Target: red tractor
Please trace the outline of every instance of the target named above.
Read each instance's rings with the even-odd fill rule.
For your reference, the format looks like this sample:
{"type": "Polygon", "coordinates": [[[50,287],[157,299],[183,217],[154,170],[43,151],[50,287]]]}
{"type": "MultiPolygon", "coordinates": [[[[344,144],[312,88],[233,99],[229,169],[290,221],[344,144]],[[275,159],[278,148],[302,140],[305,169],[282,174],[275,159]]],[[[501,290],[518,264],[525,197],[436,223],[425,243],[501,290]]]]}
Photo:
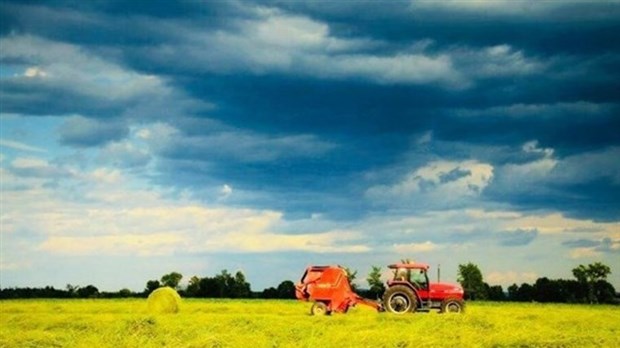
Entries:
{"type": "Polygon", "coordinates": [[[459,313],[464,311],[464,292],[461,286],[448,283],[430,283],[427,272],[430,266],[422,263],[399,263],[390,265],[387,267],[394,270],[394,278],[386,283],[388,286],[383,296],[383,303],[386,310],[393,313],[400,314],[417,311],[429,311],[437,308],[440,312],[459,313]]]}
{"type": "Polygon", "coordinates": [[[312,314],[329,314],[333,312],[346,313],[349,308],[361,303],[381,311],[386,310],[393,313],[400,314],[418,311],[429,311],[434,308],[444,312],[460,313],[464,311],[463,290],[459,285],[440,283],[430,283],[427,274],[429,266],[421,263],[401,263],[387,266],[394,271],[394,279],[387,281],[388,286],[383,296],[383,303],[362,298],[351,289],[346,270],[339,266],[311,266],[307,268],[301,279],[300,283],[296,284],[296,297],[301,300],[308,301],[314,301],[311,311],[312,314]]]}

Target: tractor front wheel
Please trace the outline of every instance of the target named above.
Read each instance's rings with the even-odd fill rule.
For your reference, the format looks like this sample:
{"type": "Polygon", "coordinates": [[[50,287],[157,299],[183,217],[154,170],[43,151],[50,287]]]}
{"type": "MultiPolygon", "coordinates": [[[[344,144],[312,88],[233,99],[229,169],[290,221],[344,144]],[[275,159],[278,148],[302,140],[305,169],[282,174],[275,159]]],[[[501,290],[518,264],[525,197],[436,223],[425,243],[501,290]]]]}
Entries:
{"type": "Polygon", "coordinates": [[[383,300],[384,305],[386,310],[393,313],[398,314],[402,314],[415,311],[417,306],[416,301],[416,297],[413,291],[409,288],[403,285],[396,285],[387,289],[384,295],[383,300]]]}
{"type": "Polygon", "coordinates": [[[465,308],[463,300],[457,299],[447,299],[442,302],[441,307],[441,312],[444,313],[463,313],[465,308]]]}
{"type": "Polygon", "coordinates": [[[324,315],[328,314],[328,309],[326,304],[322,302],[315,302],[311,308],[311,314],[314,315],[324,315]]]}

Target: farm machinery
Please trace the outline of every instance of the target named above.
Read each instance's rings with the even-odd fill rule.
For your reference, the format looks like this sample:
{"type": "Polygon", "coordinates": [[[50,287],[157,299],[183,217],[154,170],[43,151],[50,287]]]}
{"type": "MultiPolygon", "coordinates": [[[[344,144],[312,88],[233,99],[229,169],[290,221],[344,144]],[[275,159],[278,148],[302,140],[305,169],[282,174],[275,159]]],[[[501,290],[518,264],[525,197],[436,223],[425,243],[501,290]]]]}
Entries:
{"type": "Polygon", "coordinates": [[[375,301],[363,298],[352,290],[346,270],[339,266],[311,266],[306,269],[299,283],[295,285],[297,299],[304,301],[313,301],[310,314],[317,315],[330,314],[334,312],[341,313],[346,313],[348,309],[358,304],[369,306],[379,311],[386,311],[397,314],[402,314],[419,311],[438,310],[442,313],[460,313],[464,311],[463,290],[459,285],[444,283],[430,283],[428,277],[429,264],[411,262],[392,264],[387,267],[393,271],[393,278],[387,282],[387,287],[381,300],[375,301]]]}

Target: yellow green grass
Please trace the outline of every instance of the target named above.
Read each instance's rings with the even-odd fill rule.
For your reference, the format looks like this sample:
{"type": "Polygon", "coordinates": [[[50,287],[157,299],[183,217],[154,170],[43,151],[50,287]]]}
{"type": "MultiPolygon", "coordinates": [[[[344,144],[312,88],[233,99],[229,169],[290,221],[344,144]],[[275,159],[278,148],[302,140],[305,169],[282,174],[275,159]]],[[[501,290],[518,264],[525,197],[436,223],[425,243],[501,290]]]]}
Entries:
{"type": "Polygon", "coordinates": [[[494,303],[468,303],[466,315],[423,313],[399,316],[387,313],[379,313],[361,306],[353,309],[347,314],[318,317],[308,316],[310,303],[272,300],[218,300],[184,299],[177,314],[152,314],[148,312],[146,299],[96,300],[28,300],[0,301],[0,347],[254,347],[369,347],[620,347],[620,308],[609,306],[586,306],[578,305],[494,303]]]}

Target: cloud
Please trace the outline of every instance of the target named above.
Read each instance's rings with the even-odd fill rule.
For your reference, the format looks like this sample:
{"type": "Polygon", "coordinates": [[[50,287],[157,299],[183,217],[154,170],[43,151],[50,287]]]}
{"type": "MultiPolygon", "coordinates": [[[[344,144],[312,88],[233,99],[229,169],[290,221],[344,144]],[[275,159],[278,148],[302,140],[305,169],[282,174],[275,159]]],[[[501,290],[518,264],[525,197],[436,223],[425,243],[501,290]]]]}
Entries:
{"type": "Polygon", "coordinates": [[[395,244],[393,245],[395,251],[400,254],[414,254],[433,251],[442,247],[438,245],[429,241],[421,243],[415,243],[395,244]]]}
{"type": "Polygon", "coordinates": [[[184,135],[178,129],[166,124],[157,124],[150,128],[141,131],[157,152],[165,157],[174,158],[191,158],[208,161],[236,161],[250,163],[270,162],[281,159],[301,157],[313,157],[322,155],[336,148],[335,144],[319,139],[315,136],[307,134],[291,135],[267,135],[240,129],[193,135],[184,135]],[[159,134],[159,136],[151,137],[153,133],[159,134]]]}
{"type": "MultiPolygon", "coordinates": [[[[562,0],[552,1],[509,0],[470,0],[466,1],[456,0],[449,0],[436,2],[432,1],[418,0],[410,0],[410,6],[412,11],[421,10],[437,10],[455,13],[478,14],[484,13],[486,16],[517,17],[527,17],[542,18],[549,16],[568,14],[567,11],[562,12],[561,9],[570,9],[578,5],[590,5],[593,3],[587,0],[569,1],[562,0]]],[[[602,2],[599,4],[613,4],[616,0],[602,2]]]]}
{"type": "MultiPolygon", "coordinates": [[[[601,253],[620,253],[620,239],[614,239],[608,237],[600,239],[580,239],[564,241],[562,244],[572,249],[570,253],[571,257],[575,258],[588,257],[598,255],[601,253]]],[[[618,234],[612,236],[618,238],[618,234]]]]}
{"type": "MultiPolygon", "coordinates": [[[[216,73],[245,72],[262,75],[270,72],[283,73],[291,73],[312,78],[341,79],[359,78],[377,83],[436,84],[457,87],[464,84],[463,77],[453,68],[449,55],[432,55],[427,53],[402,51],[391,55],[376,55],[363,52],[383,44],[364,38],[339,38],[331,35],[329,25],[303,16],[291,15],[275,9],[261,12],[256,19],[235,21],[230,28],[216,31],[202,31],[197,28],[182,28],[178,47],[183,51],[187,63],[183,67],[216,73]],[[217,50],[209,49],[216,46],[217,50]]],[[[161,62],[176,58],[179,51],[163,47],[150,47],[142,53],[146,59],[161,62]]]]}
{"type": "Polygon", "coordinates": [[[466,76],[473,80],[508,77],[525,76],[543,72],[547,69],[548,63],[539,60],[531,57],[527,57],[523,51],[515,49],[506,43],[501,45],[492,46],[479,50],[475,50],[468,47],[460,48],[456,48],[450,51],[450,55],[457,70],[461,72],[466,76]]]}
{"type": "Polygon", "coordinates": [[[44,71],[38,67],[28,67],[24,73],[24,77],[25,76],[30,78],[39,77],[43,78],[48,76],[48,73],[44,71]]]}
{"type": "Polygon", "coordinates": [[[17,150],[32,152],[36,152],[43,153],[47,151],[47,150],[34,146],[33,146],[16,141],[3,139],[0,139],[0,146],[6,147],[17,150]]]}
{"type": "Polygon", "coordinates": [[[178,248],[182,241],[181,237],[173,233],[153,233],[146,235],[125,234],[119,235],[91,236],[51,236],[40,245],[37,250],[49,252],[54,254],[75,255],[121,255],[129,253],[136,253],[140,256],[148,256],[165,255],[169,254],[178,248]]]}
{"type": "MultiPolygon", "coordinates": [[[[156,75],[138,72],[109,57],[89,51],[85,47],[26,34],[12,34],[0,38],[0,43],[4,49],[0,55],[0,60],[7,69],[24,72],[11,76],[2,77],[2,88],[0,92],[3,102],[3,112],[10,112],[28,115],[78,115],[89,118],[98,118],[125,117],[125,119],[179,117],[208,109],[213,106],[204,99],[200,100],[189,97],[182,91],[169,85],[168,81],[156,75]]],[[[79,140],[78,144],[84,144],[85,140],[79,140]]]]}
{"type": "Polygon", "coordinates": [[[220,199],[225,199],[229,197],[233,192],[233,189],[230,185],[226,184],[225,184],[221,187],[220,192],[220,199]]]}
{"type": "Polygon", "coordinates": [[[373,186],[366,191],[366,197],[371,200],[381,202],[388,202],[394,199],[412,201],[419,201],[423,204],[437,204],[443,201],[447,203],[457,201],[462,198],[477,197],[490,183],[493,178],[493,166],[473,160],[461,161],[463,162],[447,161],[434,161],[409,173],[406,177],[396,184],[373,186]]]}
{"type": "Polygon", "coordinates": [[[177,36],[166,44],[135,49],[130,54],[167,69],[229,75],[236,73],[247,73],[261,76],[272,73],[333,80],[361,80],[380,84],[429,85],[455,89],[469,88],[479,79],[529,75],[544,72],[548,63],[527,56],[523,51],[506,44],[489,46],[481,50],[477,47],[459,46],[430,50],[428,37],[396,48],[389,43],[365,37],[339,37],[332,30],[330,24],[303,15],[293,14],[274,8],[254,10],[253,18],[232,19],[229,25],[218,29],[199,27],[178,22],[160,22],[164,26],[172,26],[177,36]],[[165,62],[180,59],[181,51],[185,65],[170,67],[165,62]],[[382,47],[385,53],[379,53],[382,47]]]}
{"type": "Polygon", "coordinates": [[[15,77],[3,81],[10,90],[11,83],[38,83],[51,88],[59,88],[70,91],[76,95],[95,97],[109,101],[120,100],[126,100],[140,96],[158,93],[163,88],[162,81],[153,75],[144,75],[128,70],[89,53],[75,45],[52,41],[29,35],[11,35],[0,38],[3,49],[0,58],[3,62],[18,61],[27,66],[24,70],[23,78],[15,77]]]}
{"type": "MultiPolygon", "coordinates": [[[[281,231],[285,223],[279,211],[210,206],[188,199],[171,199],[155,188],[132,187],[131,176],[118,170],[99,168],[91,171],[74,173],[72,181],[64,183],[79,187],[80,195],[73,195],[57,187],[36,185],[24,187],[18,191],[7,189],[12,183],[23,179],[2,173],[7,184],[1,198],[3,206],[3,233],[17,233],[21,231],[35,231],[43,237],[36,249],[52,254],[67,255],[124,255],[129,253],[142,256],[213,252],[224,253],[258,253],[284,251],[303,251],[319,253],[355,253],[366,252],[371,249],[364,244],[359,233],[352,230],[338,230],[316,231],[300,234],[291,234],[288,230],[281,231]]],[[[13,165],[19,167],[46,167],[45,161],[24,159],[13,165]]]]}
{"type": "MultiPolygon", "coordinates": [[[[51,164],[47,160],[37,157],[17,157],[11,163],[9,169],[11,173],[28,178],[28,177],[50,179],[58,179],[64,176],[71,176],[72,174],[70,170],[51,164]]],[[[10,185],[10,179],[5,182],[10,185]]]]}
{"type": "Polygon", "coordinates": [[[538,235],[540,233],[535,229],[528,230],[516,229],[518,230],[506,231],[498,233],[499,240],[499,244],[503,246],[510,246],[508,247],[517,246],[522,246],[530,244],[538,235]]]}
{"type": "Polygon", "coordinates": [[[592,248],[576,248],[571,250],[569,254],[570,258],[574,259],[589,258],[599,258],[601,253],[592,248]]]}
{"type": "Polygon", "coordinates": [[[107,143],[125,138],[129,133],[129,128],[123,120],[112,120],[100,121],[95,119],[91,119],[80,116],[72,116],[66,120],[59,130],[60,140],[61,144],[79,147],[90,147],[102,145],[107,143]]]}
{"type": "Polygon", "coordinates": [[[151,259],[163,264],[209,264],[189,269],[199,274],[236,264],[282,264],[281,270],[320,261],[345,262],[359,268],[391,262],[395,250],[425,253],[430,264],[442,263],[442,273],[471,258],[485,270],[523,273],[540,266],[556,277],[569,269],[562,260],[577,255],[615,262],[620,196],[618,91],[619,2],[412,2],[398,2],[389,7],[375,2],[268,2],[261,5],[245,2],[217,2],[146,6],[122,3],[99,6],[91,3],[30,5],[10,0],[2,5],[0,69],[2,110],[2,229],[6,262],[20,265],[19,251],[34,261],[26,279],[13,270],[13,283],[49,278],[51,263],[72,274],[96,253],[101,272],[104,264],[133,264],[138,274],[151,259]],[[224,251],[228,254],[205,261],[203,257],[224,251]],[[519,251],[506,258],[506,250],[519,251]],[[101,245],[100,253],[89,245],[101,245]]]}
{"type": "Polygon", "coordinates": [[[527,118],[565,118],[567,115],[577,117],[586,115],[589,117],[600,117],[614,111],[617,105],[609,103],[596,103],[584,101],[576,101],[572,102],[560,102],[549,104],[526,104],[520,103],[508,105],[495,106],[486,108],[464,109],[460,109],[454,110],[454,114],[461,117],[492,117],[527,118]]]}
{"type": "Polygon", "coordinates": [[[493,271],[485,274],[484,278],[485,282],[491,284],[495,284],[505,286],[509,286],[513,284],[532,283],[539,277],[537,273],[533,272],[504,271],[493,271]]]}
{"type": "Polygon", "coordinates": [[[151,161],[152,157],[148,150],[141,148],[129,141],[124,141],[122,142],[113,142],[109,143],[99,151],[98,158],[98,162],[100,163],[126,168],[137,168],[146,166],[151,161]]]}
{"type": "Polygon", "coordinates": [[[567,184],[576,183],[582,183],[604,179],[608,179],[616,185],[620,185],[620,163],[614,159],[620,158],[620,148],[615,146],[595,151],[584,152],[563,158],[554,169],[551,180],[558,182],[567,184]],[[592,172],[591,168],[598,168],[592,172]]]}

